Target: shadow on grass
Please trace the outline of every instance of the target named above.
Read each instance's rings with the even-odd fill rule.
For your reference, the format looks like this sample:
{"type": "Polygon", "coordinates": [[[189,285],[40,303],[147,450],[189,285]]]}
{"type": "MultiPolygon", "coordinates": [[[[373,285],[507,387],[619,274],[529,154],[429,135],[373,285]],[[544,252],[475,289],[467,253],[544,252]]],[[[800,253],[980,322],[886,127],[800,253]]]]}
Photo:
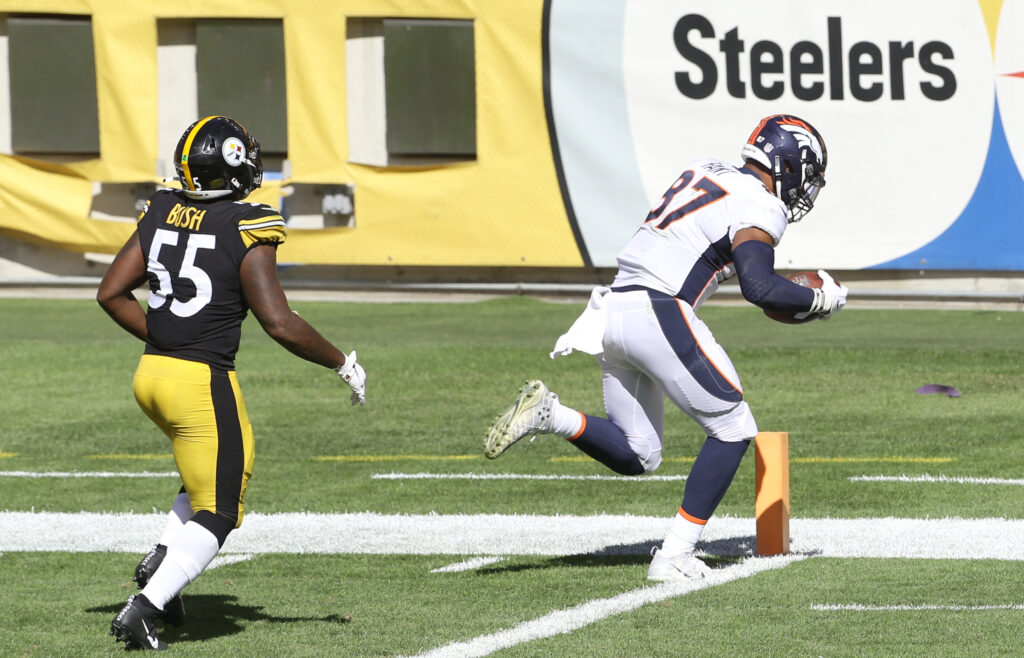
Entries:
{"type": "MultiPolygon", "coordinates": [[[[335,614],[320,616],[277,616],[266,613],[261,606],[238,604],[236,596],[222,595],[198,595],[185,597],[186,611],[186,622],[181,628],[164,624],[160,633],[161,639],[170,643],[177,642],[202,641],[214,638],[233,635],[242,632],[247,622],[293,623],[300,622],[314,622],[343,624],[352,622],[351,615],[335,614]]],[[[125,606],[123,601],[115,604],[92,607],[84,611],[91,613],[108,613],[112,618],[125,606]]]]}
{"type": "MultiPolygon", "coordinates": [[[[660,544],[659,540],[630,544],[608,546],[592,553],[551,557],[524,564],[495,565],[477,569],[477,573],[484,575],[508,573],[541,569],[574,567],[591,568],[648,565],[651,559],[651,549],[660,544]]],[[[737,563],[743,558],[753,556],[756,543],[755,537],[737,537],[707,542],[699,542],[697,548],[701,558],[712,568],[722,568],[737,563]]]]}

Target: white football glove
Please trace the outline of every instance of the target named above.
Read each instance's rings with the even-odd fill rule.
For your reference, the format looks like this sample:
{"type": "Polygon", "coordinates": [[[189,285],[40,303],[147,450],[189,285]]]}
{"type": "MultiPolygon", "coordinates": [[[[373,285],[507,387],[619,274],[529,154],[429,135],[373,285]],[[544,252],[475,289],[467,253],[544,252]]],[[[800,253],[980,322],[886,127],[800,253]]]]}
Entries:
{"type": "Polygon", "coordinates": [[[798,314],[796,319],[802,319],[810,315],[817,315],[818,319],[826,320],[843,308],[847,303],[848,288],[844,285],[838,285],[830,274],[823,270],[818,270],[818,274],[822,281],[822,287],[814,289],[814,299],[811,307],[806,314],[798,314]]]}
{"type": "Polygon", "coordinates": [[[352,390],[351,397],[351,401],[352,405],[360,404],[365,406],[366,402],[365,386],[366,380],[366,373],[362,366],[357,363],[356,358],[356,352],[354,351],[346,356],[346,360],[344,364],[338,367],[335,371],[338,375],[352,390]]]}

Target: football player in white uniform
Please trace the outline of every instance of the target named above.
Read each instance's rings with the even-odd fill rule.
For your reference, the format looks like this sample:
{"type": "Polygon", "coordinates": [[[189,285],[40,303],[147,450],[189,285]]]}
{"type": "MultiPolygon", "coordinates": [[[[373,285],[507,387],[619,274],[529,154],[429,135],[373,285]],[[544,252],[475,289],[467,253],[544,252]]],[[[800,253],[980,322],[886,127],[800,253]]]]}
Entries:
{"type": "Polygon", "coordinates": [[[661,547],[653,549],[648,579],[704,578],[709,567],[693,553],[703,528],[724,495],[757,428],[732,362],[697,313],[701,303],[714,293],[722,281],[737,274],[744,299],[764,309],[826,319],[844,307],[848,291],[821,270],[822,288],[803,288],[774,272],[774,251],[789,223],[799,221],[811,208],[826,179],[827,151],[820,133],[807,122],[791,115],[774,115],[761,120],[742,149],[743,166],[736,166],[713,158],[689,162],[618,256],[618,272],[610,288],[596,288],[585,312],[558,342],[551,358],[578,349],[595,355],[602,369],[606,418],[585,415],[567,406],[539,380],[528,380],[511,406],[491,424],[485,442],[485,456],[494,459],[522,437],[543,433],[557,434],[619,474],[636,475],[653,472],[661,464],[665,395],[700,426],[707,437],[686,481],[683,500],[661,547]]]}

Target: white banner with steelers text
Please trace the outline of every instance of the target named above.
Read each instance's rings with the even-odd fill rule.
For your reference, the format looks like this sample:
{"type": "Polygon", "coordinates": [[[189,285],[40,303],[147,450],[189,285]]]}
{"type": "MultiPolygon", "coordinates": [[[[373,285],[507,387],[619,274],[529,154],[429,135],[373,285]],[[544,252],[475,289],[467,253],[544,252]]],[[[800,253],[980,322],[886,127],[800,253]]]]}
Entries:
{"type": "Polygon", "coordinates": [[[1024,2],[995,0],[935,0],[925,3],[874,0],[771,3],[758,0],[687,2],[680,0],[608,1],[552,0],[550,35],[553,132],[557,139],[569,213],[591,263],[613,267],[615,255],[688,160],[709,155],[738,163],[740,148],[761,116],[789,112],[813,123],[823,135],[829,150],[828,184],[808,218],[790,228],[780,246],[777,265],[783,268],[1024,270],[1024,68],[1024,2]]]}

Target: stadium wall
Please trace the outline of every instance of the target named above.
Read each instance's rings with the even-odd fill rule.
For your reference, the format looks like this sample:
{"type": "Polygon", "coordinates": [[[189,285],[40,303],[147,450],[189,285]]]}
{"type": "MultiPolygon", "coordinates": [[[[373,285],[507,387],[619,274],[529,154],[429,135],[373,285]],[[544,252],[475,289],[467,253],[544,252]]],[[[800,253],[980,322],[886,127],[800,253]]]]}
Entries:
{"type": "MultiPolygon", "coordinates": [[[[169,152],[195,107],[195,73],[160,42],[161,29],[183,19],[242,18],[279,20],[283,28],[288,150],[253,199],[279,205],[293,189],[351,189],[352,220],[341,225],[293,223],[279,259],[299,267],[387,277],[420,269],[429,277],[506,276],[525,271],[538,278],[587,280],[605,275],[616,253],[687,160],[709,154],[736,162],[745,137],[763,115],[783,111],[811,120],[825,136],[829,150],[829,182],[812,217],[791,229],[779,249],[780,268],[826,268],[848,272],[965,273],[973,277],[1024,272],[1024,182],[1019,165],[1024,150],[1024,42],[1013,37],[1024,28],[1024,3],[995,0],[940,0],[930,3],[800,1],[780,12],[770,3],[742,0],[727,3],[671,1],[500,0],[259,0],[183,1],[33,0],[32,15],[85,16],[92,21],[100,152],[86,159],[30,157],[12,152],[9,86],[0,78],[0,248],[0,274],[30,270],[83,273],[79,266],[54,267],[60,256],[96,269],[132,232],[134,217],[111,200],[163,182],[169,152]],[[369,107],[369,99],[352,96],[346,36],[354,18],[457,19],[472,22],[475,81],[475,155],[459,161],[369,164],[354,162],[350,118],[369,107]]],[[[0,0],[3,17],[25,15],[25,3],[0,0]]],[[[4,33],[0,59],[8,59],[4,33]]]]}

